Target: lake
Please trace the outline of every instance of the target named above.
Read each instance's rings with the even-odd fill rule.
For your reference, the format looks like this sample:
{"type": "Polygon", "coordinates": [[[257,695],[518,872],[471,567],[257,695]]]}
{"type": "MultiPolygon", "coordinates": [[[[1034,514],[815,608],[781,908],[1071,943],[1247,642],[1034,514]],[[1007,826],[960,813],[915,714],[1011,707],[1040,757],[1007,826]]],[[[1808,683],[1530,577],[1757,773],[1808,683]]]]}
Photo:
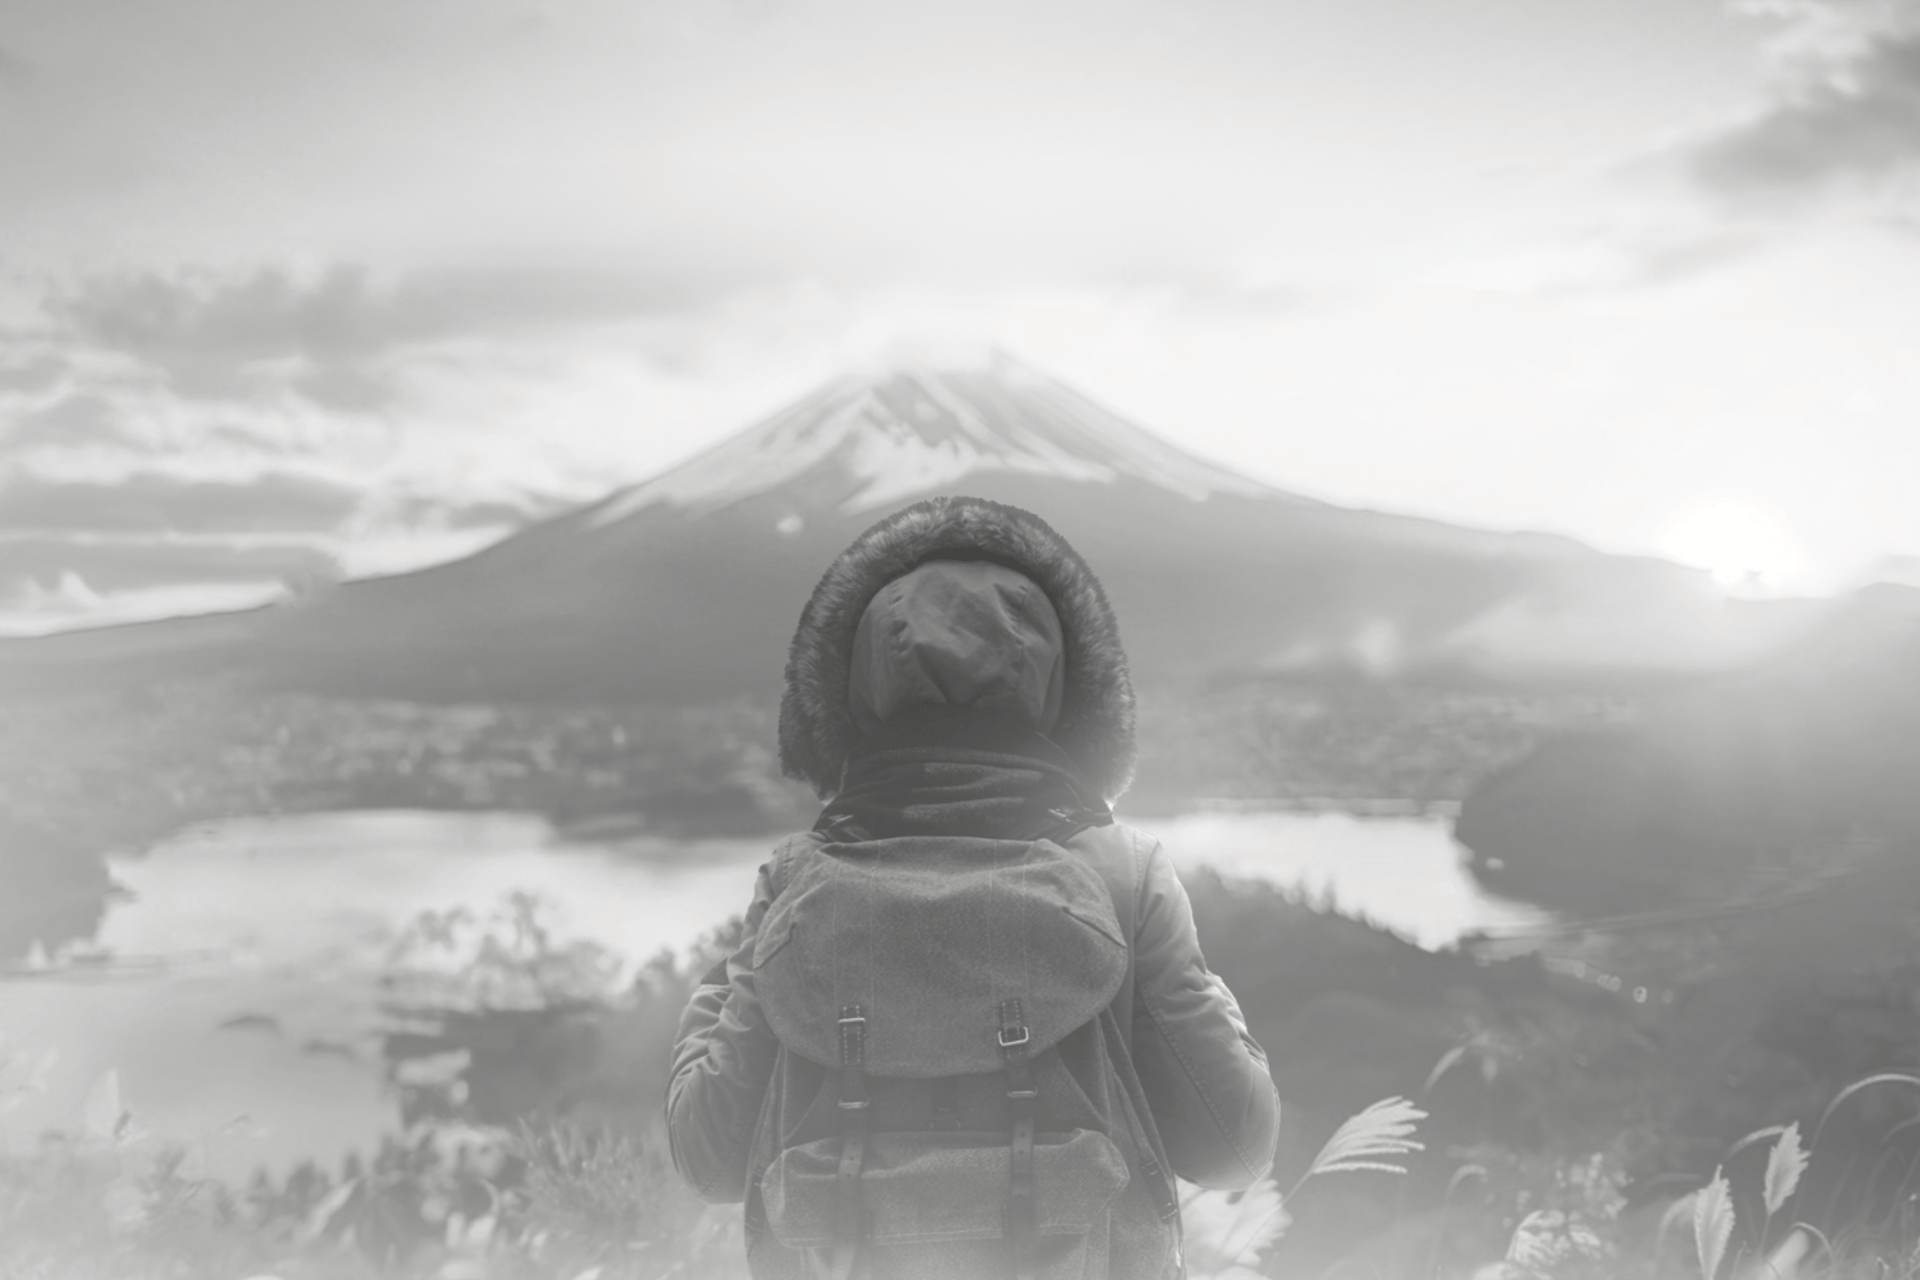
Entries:
{"type": "MultiPolygon", "coordinates": [[[[91,1089],[110,1071],[136,1124],[155,1136],[187,1142],[199,1167],[227,1179],[312,1156],[328,1166],[397,1127],[398,1105],[380,1074],[379,1037],[392,1018],[381,1002],[397,945],[420,915],[463,908],[497,932],[515,927],[504,906],[515,893],[535,895],[556,941],[591,940],[628,971],[665,948],[681,952],[745,905],[770,841],[630,839],[600,843],[566,842],[541,818],[527,814],[367,811],[235,820],[190,828],[138,855],[107,860],[117,890],[90,938],[10,966],[0,978],[0,1141],[19,1145],[44,1129],[78,1127],[91,1089]]],[[[1212,812],[1143,821],[1181,865],[1278,883],[1393,929],[1425,947],[1443,947],[1470,931],[1534,927],[1544,920],[1536,910],[1482,894],[1464,871],[1445,816],[1364,817],[1340,812],[1212,812]]]]}

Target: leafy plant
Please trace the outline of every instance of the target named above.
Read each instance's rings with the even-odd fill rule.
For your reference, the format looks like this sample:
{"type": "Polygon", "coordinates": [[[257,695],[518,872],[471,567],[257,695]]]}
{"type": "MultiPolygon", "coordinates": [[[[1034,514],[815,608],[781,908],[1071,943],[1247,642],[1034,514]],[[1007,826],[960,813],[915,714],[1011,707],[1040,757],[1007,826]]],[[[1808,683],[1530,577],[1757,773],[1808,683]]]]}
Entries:
{"type": "Polygon", "coordinates": [[[1287,1206],[1311,1178],[1334,1173],[1379,1172],[1404,1175],[1407,1169],[1395,1159],[1425,1149],[1412,1135],[1427,1114],[1399,1096],[1377,1101],[1342,1123],[1284,1195],[1271,1177],[1244,1191],[1224,1193],[1183,1186],[1182,1204],[1188,1267],[1193,1280],[1234,1280],[1258,1274],[1259,1259],[1283,1237],[1293,1220],[1287,1206]]]}
{"type": "Polygon", "coordinates": [[[1725,1255],[1735,1223],[1729,1183],[1717,1169],[1713,1181],[1694,1195],[1692,1213],[1692,1229],[1702,1280],[1715,1280],[1725,1255]]]}

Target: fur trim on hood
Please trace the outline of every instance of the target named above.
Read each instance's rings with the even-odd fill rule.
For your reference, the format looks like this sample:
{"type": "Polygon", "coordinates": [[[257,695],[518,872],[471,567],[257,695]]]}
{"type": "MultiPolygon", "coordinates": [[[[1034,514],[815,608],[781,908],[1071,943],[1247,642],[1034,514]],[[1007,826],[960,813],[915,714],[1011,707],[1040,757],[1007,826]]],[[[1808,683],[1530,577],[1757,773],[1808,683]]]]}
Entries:
{"type": "Polygon", "coordinates": [[[1116,620],[1099,580],[1072,547],[1040,518],[1021,509],[977,498],[941,496],[915,503],[871,526],[830,565],[806,605],[790,647],[779,724],[780,761],[787,776],[808,782],[823,799],[837,792],[848,755],[859,735],[848,700],[855,634],[865,609],[882,587],[931,559],[980,559],[996,562],[1029,577],[1044,590],[1060,619],[1065,647],[1065,681],[1059,722],[1050,736],[1077,764],[1085,781],[1109,801],[1123,793],[1131,779],[1135,760],[1134,700],[1116,620]]]}

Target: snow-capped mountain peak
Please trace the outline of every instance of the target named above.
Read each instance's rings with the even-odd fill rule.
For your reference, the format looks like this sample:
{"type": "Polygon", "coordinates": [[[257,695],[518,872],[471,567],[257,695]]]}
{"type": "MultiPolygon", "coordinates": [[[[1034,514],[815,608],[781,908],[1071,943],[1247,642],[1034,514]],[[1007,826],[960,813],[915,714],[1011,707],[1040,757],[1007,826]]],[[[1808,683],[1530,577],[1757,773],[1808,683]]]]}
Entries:
{"type": "Polygon", "coordinates": [[[951,486],[966,475],[987,471],[1014,472],[1084,483],[1111,483],[1124,476],[1142,480],[1196,501],[1217,493],[1280,498],[1279,491],[1200,460],[1007,357],[997,356],[981,367],[903,366],[868,376],[840,378],[797,403],[666,473],[611,497],[594,516],[593,525],[605,526],[660,503],[698,514],[805,479],[821,481],[840,514],[853,515],[951,486]]]}

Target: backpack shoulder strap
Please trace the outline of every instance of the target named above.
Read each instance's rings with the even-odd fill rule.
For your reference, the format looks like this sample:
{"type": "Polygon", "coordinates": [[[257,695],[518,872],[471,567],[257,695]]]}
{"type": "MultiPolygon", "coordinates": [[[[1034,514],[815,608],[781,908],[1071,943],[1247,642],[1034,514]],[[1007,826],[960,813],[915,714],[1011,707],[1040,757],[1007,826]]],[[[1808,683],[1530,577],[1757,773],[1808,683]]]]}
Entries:
{"type": "Polygon", "coordinates": [[[1106,885],[1114,911],[1131,947],[1132,935],[1147,856],[1154,846],[1152,838],[1108,816],[1107,822],[1079,825],[1064,836],[1049,837],[1071,849],[1093,867],[1106,885]]]}
{"type": "Polygon", "coordinates": [[[832,1280],[850,1280],[864,1234],[860,1181],[869,1133],[869,1102],[865,1070],[866,1017],[863,1005],[852,1004],[841,1007],[837,1021],[839,1052],[839,1086],[837,1104],[841,1130],[841,1149],[836,1173],[834,1235],[831,1268],[832,1280]]]}
{"type": "Polygon", "coordinates": [[[1008,1114],[1010,1123],[1006,1231],[1011,1252],[1015,1280],[1033,1280],[1036,1225],[1036,1195],[1034,1173],[1037,1090],[1031,1064],[1031,1037],[1023,1016],[1022,1001],[1013,998],[1000,1003],[998,1041],[1003,1053],[1008,1114]]]}
{"type": "Polygon", "coordinates": [[[1048,824],[1031,837],[1036,840],[1043,839],[1063,845],[1080,833],[1091,828],[1113,826],[1114,820],[1112,812],[1104,806],[1098,809],[1072,806],[1051,808],[1047,812],[1048,824]]]}

